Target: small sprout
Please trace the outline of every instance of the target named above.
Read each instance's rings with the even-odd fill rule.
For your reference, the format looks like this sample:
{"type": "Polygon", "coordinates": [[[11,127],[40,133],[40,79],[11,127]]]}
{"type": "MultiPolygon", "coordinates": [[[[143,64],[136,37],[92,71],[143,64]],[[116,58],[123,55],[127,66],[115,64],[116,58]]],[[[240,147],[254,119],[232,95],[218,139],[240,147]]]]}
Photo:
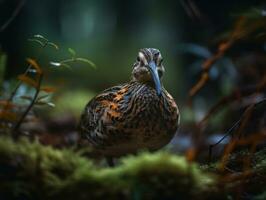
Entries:
{"type": "Polygon", "coordinates": [[[41,35],[34,35],[33,38],[28,39],[28,41],[33,42],[35,42],[39,44],[43,47],[46,47],[47,45],[52,47],[56,49],[57,50],[59,49],[58,45],[57,45],[54,43],[49,41],[48,39],[41,35]]]}
{"type": "Polygon", "coordinates": [[[88,64],[95,69],[96,69],[96,65],[91,61],[85,58],[76,58],[77,61],[80,61],[88,64]]]}
{"type": "Polygon", "coordinates": [[[71,66],[69,64],[79,61],[79,62],[83,62],[91,66],[95,69],[96,67],[96,65],[91,61],[85,58],[77,57],[76,58],[76,53],[72,48],[68,48],[69,53],[72,55],[72,58],[63,60],[59,62],[50,62],[50,64],[57,67],[62,66],[63,66],[71,70],[72,70],[71,66]]]}

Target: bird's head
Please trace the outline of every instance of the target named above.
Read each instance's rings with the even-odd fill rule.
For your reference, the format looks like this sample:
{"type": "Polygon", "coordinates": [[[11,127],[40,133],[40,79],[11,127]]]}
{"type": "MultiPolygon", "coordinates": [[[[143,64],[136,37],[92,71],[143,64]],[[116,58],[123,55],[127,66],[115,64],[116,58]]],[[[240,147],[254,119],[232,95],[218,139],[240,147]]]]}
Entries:
{"type": "Polygon", "coordinates": [[[162,88],[161,87],[161,79],[165,70],[164,71],[164,67],[162,63],[163,59],[161,54],[159,50],[158,49],[150,48],[144,48],[139,51],[136,62],[134,63],[133,68],[132,74],[133,76],[133,80],[136,81],[144,83],[152,83],[155,87],[157,93],[160,97],[162,88]]]}

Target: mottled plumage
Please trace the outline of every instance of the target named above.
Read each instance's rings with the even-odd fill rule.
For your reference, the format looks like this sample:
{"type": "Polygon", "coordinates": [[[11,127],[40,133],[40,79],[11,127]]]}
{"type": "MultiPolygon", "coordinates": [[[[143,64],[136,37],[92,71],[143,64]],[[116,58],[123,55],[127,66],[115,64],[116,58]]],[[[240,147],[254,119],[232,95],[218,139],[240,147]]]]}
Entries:
{"type": "Polygon", "coordinates": [[[133,66],[132,79],[130,82],[109,88],[105,90],[90,101],[85,108],[80,121],[79,128],[82,137],[87,139],[95,151],[107,157],[118,157],[130,153],[136,153],[139,149],[156,150],[162,147],[168,143],[174,135],[177,130],[179,121],[179,112],[175,102],[171,96],[161,85],[160,79],[164,71],[162,63],[162,58],[159,51],[155,49],[142,49],[140,52],[136,62],[133,66]],[[149,69],[149,65],[155,68],[155,73],[149,69]],[[159,82],[155,80],[157,75],[159,82]]]}

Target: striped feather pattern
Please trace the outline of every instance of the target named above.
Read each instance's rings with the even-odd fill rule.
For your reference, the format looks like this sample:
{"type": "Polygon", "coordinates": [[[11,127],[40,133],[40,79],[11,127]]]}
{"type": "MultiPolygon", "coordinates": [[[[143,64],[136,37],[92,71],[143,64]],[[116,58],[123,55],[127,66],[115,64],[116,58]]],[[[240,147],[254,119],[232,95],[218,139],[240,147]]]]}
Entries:
{"type": "Polygon", "coordinates": [[[169,142],[177,130],[179,118],[179,112],[174,100],[168,92],[163,88],[162,96],[158,96],[152,84],[148,83],[140,83],[136,81],[131,81],[131,82],[123,84],[107,89],[91,100],[87,105],[81,117],[79,127],[82,137],[88,140],[94,150],[106,156],[121,156],[130,153],[136,153],[139,149],[155,150],[161,148],[169,142]]]}

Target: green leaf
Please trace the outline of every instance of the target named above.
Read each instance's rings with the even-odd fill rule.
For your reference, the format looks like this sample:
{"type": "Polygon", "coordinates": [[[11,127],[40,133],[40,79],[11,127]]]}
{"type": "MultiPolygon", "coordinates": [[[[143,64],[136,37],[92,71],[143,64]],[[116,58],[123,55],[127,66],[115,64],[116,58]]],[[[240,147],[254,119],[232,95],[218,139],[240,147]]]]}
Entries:
{"type": "Polygon", "coordinates": [[[42,101],[38,101],[34,103],[36,104],[34,105],[38,106],[42,106],[47,105],[45,106],[55,107],[55,104],[51,102],[42,101]]]}
{"type": "Polygon", "coordinates": [[[52,42],[48,42],[48,45],[53,47],[57,50],[59,50],[58,44],[57,46],[56,44],[52,42]]]}
{"type": "Polygon", "coordinates": [[[47,41],[49,40],[47,39],[43,36],[39,34],[37,34],[32,37],[42,39],[44,40],[47,41]]]}
{"type": "Polygon", "coordinates": [[[96,65],[91,61],[85,58],[77,58],[74,60],[78,61],[83,62],[88,64],[95,69],[96,69],[96,65]]]}
{"type": "Polygon", "coordinates": [[[71,57],[75,57],[76,56],[76,52],[71,48],[68,48],[69,53],[73,56],[71,57]]]}
{"type": "Polygon", "coordinates": [[[47,98],[51,96],[48,94],[40,96],[37,98],[37,102],[41,100],[47,99],[47,98]]]}
{"type": "Polygon", "coordinates": [[[28,41],[33,42],[35,42],[41,45],[42,46],[44,46],[44,43],[37,39],[28,39],[28,41]]]}
{"type": "Polygon", "coordinates": [[[47,105],[51,107],[55,107],[55,104],[51,102],[48,102],[47,105]]]}

